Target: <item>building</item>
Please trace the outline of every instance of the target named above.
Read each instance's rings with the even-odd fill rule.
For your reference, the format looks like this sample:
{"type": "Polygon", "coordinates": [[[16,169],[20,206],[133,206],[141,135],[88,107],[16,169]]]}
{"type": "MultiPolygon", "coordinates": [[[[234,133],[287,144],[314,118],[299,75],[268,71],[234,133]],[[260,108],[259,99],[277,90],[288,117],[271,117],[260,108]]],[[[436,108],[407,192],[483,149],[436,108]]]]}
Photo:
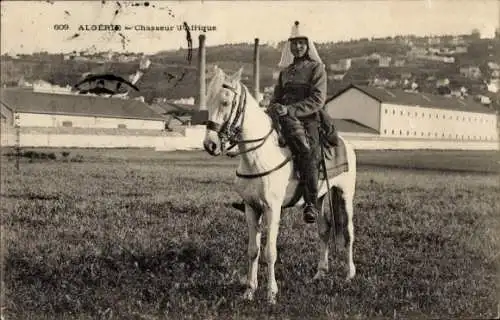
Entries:
{"type": "Polygon", "coordinates": [[[447,97],[416,92],[409,92],[397,89],[378,88],[369,86],[349,85],[327,100],[326,109],[333,118],[353,120],[362,125],[375,130],[377,138],[387,141],[402,141],[419,143],[419,148],[433,148],[434,141],[440,141],[440,149],[454,148],[458,146],[457,142],[469,145],[473,142],[477,148],[491,148],[498,149],[497,115],[494,111],[468,98],[447,97]],[[429,143],[431,139],[433,143],[429,143]]]}
{"type": "Polygon", "coordinates": [[[330,64],[330,68],[329,66],[330,71],[344,72],[349,70],[351,68],[352,64],[352,59],[348,58],[346,59],[340,59],[337,63],[333,64],[330,64]]]}
{"type": "Polygon", "coordinates": [[[381,56],[379,60],[379,67],[389,67],[391,63],[392,59],[392,57],[388,56],[381,56]]]}
{"type": "Polygon", "coordinates": [[[465,77],[472,79],[478,79],[480,78],[482,74],[480,68],[477,66],[468,66],[464,67],[460,67],[460,74],[465,77]]]}
{"type": "Polygon", "coordinates": [[[32,127],[55,128],[59,127],[88,128],[163,130],[165,126],[165,118],[156,112],[143,102],[133,99],[104,98],[99,96],[59,94],[40,92],[35,92],[31,90],[15,88],[2,88],[0,92],[1,111],[2,119],[7,126],[13,126],[17,115],[19,127],[32,127]]]}

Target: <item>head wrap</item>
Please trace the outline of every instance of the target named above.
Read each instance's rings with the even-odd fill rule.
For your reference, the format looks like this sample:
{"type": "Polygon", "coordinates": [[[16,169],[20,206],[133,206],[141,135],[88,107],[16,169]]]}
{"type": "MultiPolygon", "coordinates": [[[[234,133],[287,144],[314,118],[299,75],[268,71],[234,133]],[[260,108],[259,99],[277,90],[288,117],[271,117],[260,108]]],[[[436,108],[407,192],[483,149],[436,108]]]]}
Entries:
{"type": "Polygon", "coordinates": [[[308,44],[308,49],[307,54],[309,58],[318,62],[322,64],[322,61],[311,38],[305,33],[302,33],[299,29],[299,22],[295,21],[294,25],[293,25],[291,30],[291,34],[287,41],[284,45],[282,51],[281,59],[278,65],[280,68],[284,68],[293,63],[294,57],[291,51],[291,40],[296,39],[306,39],[308,44]]]}

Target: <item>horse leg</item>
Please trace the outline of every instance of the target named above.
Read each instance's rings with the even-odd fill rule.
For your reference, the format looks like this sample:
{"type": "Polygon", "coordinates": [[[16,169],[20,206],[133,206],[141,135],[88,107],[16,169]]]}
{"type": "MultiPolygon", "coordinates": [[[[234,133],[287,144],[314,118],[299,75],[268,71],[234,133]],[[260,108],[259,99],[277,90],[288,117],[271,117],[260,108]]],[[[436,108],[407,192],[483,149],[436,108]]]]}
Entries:
{"type": "Polygon", "coordinates": [[[345,206],[345,212],[347,216],[347,230],[344,230],[344,235],[345,243],[347,254],[347,259],[348,267],[347,280],[351,280],[355,276],[356,272],[355,263],[354,265],[353,256],[354,230],[353,219],[353,197],[349,195],[344,194],[343,198],[345,206]]]}
{"type": "Polygon", "coordinates": [[[246,218],[248,227],[248,263],[247,288],[244,294],[244,299],[249,300],[253,300],[255,292],[258,286],[258,263],[260,254],[261,236],[260,226],[262,218],[262,215],[254,210],[253,208],[246,204],[245,207],[246,218]]]}
{"type": "Polygon", "coordinates": [[[320,239],[319,258],[318,262],[317,271],[313,279],[314,281],[322,279],[326,274],[328,272],[329,266],[328,260],[329,256],[329,244],[332,233],[331,227],[332,223],[331,219],[329,218],[330,212],[329,205],[327,206],[328,199],[328,195],[325,195],[322,200],[321,210],[317,222],[318,234],[320,239]]]}
{"type": "Polygon", "coordinates": [[[277,238],[279,230],[279,226],[281,211],[280,205],[272,207],[266,211],[266,215],[268,226],[268,230],[266,242],[266,258],[268,266],[268,284],[267,299],[269,304],[275,304],[278,291],[277,283],[275,277],[275,263],[277,259],[277,238]]]}

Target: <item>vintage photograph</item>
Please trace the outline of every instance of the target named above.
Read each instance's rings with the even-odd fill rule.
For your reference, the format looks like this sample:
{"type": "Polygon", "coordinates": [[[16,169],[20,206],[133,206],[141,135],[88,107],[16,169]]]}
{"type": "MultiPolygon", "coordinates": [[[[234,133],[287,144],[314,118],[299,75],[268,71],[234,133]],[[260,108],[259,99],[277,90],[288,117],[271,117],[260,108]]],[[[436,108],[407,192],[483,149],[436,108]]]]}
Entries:
{"type": "Polygon", "coordinates": [[[500,319],[500,0],[419,0],[129,1],[9,1],[1,1],[0,170],[0,319],[500,319]]]}

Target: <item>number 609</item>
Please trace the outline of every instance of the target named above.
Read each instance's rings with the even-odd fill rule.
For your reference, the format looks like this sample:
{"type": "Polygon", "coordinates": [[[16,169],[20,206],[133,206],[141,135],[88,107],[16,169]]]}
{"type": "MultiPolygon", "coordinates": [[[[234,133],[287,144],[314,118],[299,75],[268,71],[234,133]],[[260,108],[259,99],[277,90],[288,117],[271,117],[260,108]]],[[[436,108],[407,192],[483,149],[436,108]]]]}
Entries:
{"type": "Polygon", "coordinates": [[[67,24],[56,24],[53,26],[54,30],[58,31],[63,30],[69,30],[69,25],[67,24]]]}

